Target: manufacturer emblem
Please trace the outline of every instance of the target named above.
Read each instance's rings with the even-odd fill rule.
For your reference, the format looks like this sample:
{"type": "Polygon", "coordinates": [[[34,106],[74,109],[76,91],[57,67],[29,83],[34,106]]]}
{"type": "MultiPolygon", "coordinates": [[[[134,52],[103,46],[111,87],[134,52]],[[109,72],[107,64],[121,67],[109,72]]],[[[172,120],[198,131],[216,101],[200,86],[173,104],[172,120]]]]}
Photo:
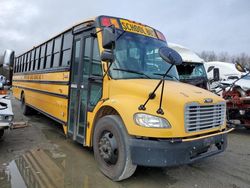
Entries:
{"type": "Polygon", "coordinates": [[[214,100],[210,98],[206,98],[205,100],[204,98],[204,103],[212,103],[213,101],[214,100]]]}

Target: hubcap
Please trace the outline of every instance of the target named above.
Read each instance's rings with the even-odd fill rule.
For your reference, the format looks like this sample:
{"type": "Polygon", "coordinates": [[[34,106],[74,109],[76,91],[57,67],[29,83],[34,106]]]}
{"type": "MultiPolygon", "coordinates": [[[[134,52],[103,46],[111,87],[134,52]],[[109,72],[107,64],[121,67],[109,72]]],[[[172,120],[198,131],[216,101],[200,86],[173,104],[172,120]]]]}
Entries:
{"type": "Polygon", "coordinates": [[[100,139],[98,144],[99,150],[100,155],[105,162],[109,164],[116,164],[118,157],[118,151],[117,142],[114,136],[111,132],[105,132],[100,139]]]}

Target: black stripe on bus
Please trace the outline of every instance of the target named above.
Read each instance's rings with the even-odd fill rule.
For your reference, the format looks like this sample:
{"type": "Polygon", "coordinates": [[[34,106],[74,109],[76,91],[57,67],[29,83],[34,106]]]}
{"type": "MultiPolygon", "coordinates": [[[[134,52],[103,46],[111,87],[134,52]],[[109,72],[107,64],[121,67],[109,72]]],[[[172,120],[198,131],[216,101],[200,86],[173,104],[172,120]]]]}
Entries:
{"type": "Polygon", "coordinates": [[[51,68],[39,70],[35,70],[24,72],[15,72],[13,76],[18,75],[24,75],[37,74],[41,74],[52,73],[63,72],[67,72],[71,69],[70,68],[69,66],[67,66],[63,67],[51,68]]]}
{"type": "Polygon", "coordinates": [[[14,87],[28,90],[40,93],[49,95],[58,97],[68,99],[68,95],[61,94],[53,93],[47,91],[43,91],[41,90],[28,88],[19,86],[12,86],[14,87]]]}
{"type": "Polygon", "coordinates": [[[69,81],[47,81],[43,80],[45,81],[41,80],[13,80],[13,82],[30,82],[34,83],[47,84],[62,85],[68,85],[69,83],[69,81]]]}

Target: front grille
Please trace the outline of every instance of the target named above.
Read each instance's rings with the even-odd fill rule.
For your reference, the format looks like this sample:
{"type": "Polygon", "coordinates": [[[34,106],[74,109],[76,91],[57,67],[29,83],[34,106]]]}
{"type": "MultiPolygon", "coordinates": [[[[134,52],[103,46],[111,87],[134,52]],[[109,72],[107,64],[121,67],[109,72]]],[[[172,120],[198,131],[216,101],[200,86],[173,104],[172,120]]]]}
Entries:
{"type": "Polygon", "coordinates": [[[225,118],[225,113],[226,107],[225,103],[221,103],[213,105],[200,105],[197,103],[190,103],[185,106],[185,127],[187,132],[193,132],[210,129],[213,128],[223,125],[225,118]]]}

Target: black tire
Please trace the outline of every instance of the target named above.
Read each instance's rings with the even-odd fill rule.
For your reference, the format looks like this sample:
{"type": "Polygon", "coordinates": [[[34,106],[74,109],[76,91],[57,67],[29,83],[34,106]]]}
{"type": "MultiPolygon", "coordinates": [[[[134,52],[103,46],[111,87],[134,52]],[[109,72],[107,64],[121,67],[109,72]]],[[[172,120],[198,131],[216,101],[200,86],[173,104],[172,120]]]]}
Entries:
{"type": "Polygon", "coordinates": [[[245,126],[245,129],[250,130],[250,127],[249,126],[245,126]]]}
{"type": "Polygon", "coordinates": [[[4,134],[4,129],[1,129],[0,132],[0,140],[1,138],[4,134]]]}
{"type": "Polygon", "coordinates": [[[137,165],[132,164],[131,156],[130,152],[129,143],[129,137],[122,121],[120,117],[116,115],[109,115],[101,118],[97,123],[94,130],[93,144],[94,154],[96,160],[99,166],[100,171],[109,178],[114,181],[120,181],[129,177],[135,172],[137,165]],[[113,157],[106,157],[111,155],[113,157]]]}
{"type": "Polygon", "coordinates": [[[21,108],[23,115],[31,115],[32,113],[32,109],[28,106],[27,105],[25,101],[25,97],[23,93],[21,96],[21,108]]]}

